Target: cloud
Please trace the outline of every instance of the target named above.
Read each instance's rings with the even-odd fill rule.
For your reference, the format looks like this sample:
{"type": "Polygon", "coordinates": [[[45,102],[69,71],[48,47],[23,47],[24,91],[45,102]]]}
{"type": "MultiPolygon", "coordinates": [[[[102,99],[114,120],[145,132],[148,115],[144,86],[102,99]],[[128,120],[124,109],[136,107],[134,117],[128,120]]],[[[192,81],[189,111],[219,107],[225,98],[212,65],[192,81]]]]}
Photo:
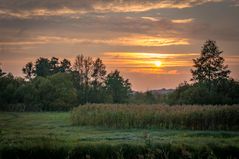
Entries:
{"type": "Polygon", "coordinates": [[[176,19],[172,20],[172,23],[183,24],[187,23],[191,23],[193,20],[193,18],[188,18],[190,19],[176,19]]]}
{"type": "Polygon", "coordinates": [[[13,17],[23,19],[28,19],[34,17],[54,16],[70,16],[74,17],[74,15],[81,15],[86,13],[85,11],[75,10],[74,10],[67,8],[64,7],[56,10],[44,9],[37,9],[26,11],[28,10],[23,10],[17,11],[6,9],[0,9],[0,16],[6,18],[13,17]]]}
{"type": "Polygon", "coordinates": [[[119,68],[121,71],[126,72],[130,72],[148,74],[180,74],[181,71],[177,70],[181,67],[191,67],[192,65],[192,59],[199,55],[196,53],[191,53],[187,54],[183,53],[175,54],[150,53],[134,52],[107,52],[103,54],[102,58],[106,64],[109,68],[119,68]],[[162,62],[160,67],[159,67],[154,64],[158,61],[162,62]]]}
{"type": "Polygon", "coordinates": [[[155,22],[153,21],[158,21],[158,19],[153,17],[140,17],[143,19],[149,20],[155,22]]]}
{"type": "Polygon", "coordinates": [[[26,0],[22,1],[16,0],[1,0],[0,5],[0,16],[10,17],[9,16],[20,18],[28,18],[38,16],[54,16],[75,15],[89,13],[94,13],[123,12],[142,12],[151,10],[155,9],[168,8],[179,8],[179,9],[192,7],[203,4],[211,2],[217,3],[223,0],[180,0],[181,1],[175,0],[151,0],[147,1],[143,0],[130,0],[132,1],[124,0],[86,0],[88,1],[82,0],[60,0],[56,1],[42,0],[26,0]]]}
{"type": "Polygon", "coordinates": [[[162,38],[158,37],[146,36],[134,35],[136,36],[122,37],[110,39],[91,39],[77,38],[71,37],[51,36],[39,36],[35,38],[25,39],[20,39],[4,40],[0,40],[0,45],[28,45],[49,44],[57,44],[55,43],[62,44],[73,44],[71,43],[78,44],[95,44],[100,45],[104,44],[111,45],[132,46],[159,46],[180,45],[188,45],[189,43],[187,39],[171,38],[162,38]]]}

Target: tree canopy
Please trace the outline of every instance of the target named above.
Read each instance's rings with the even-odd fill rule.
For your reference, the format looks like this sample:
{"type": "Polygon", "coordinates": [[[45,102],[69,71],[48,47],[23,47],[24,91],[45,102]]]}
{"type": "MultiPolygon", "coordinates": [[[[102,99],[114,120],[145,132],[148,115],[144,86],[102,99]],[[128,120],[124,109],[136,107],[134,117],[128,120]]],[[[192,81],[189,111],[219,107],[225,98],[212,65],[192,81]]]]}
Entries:
{"type": "Polygon", "coordinates": [[[131,84],[130,84],[128,79],[124,80],[125,79],[121,76],[119,71],[117,70],[114,71],[107,75],[106,82],[106,89],[108,93],[112,96],[113,103],[124,103],[128,101],[131,91],[131,84]]]}
{"type": "Polygon", "coordinates": [[[215,41],[211,40],[207,40],[203,46],[201,52],[200,57],[193,59],[195,69],[191,70],[192,74],[192,80],[198,82],[210,82],[214,80],[221,79],[228,79],[231,71],[229,70],[227,65],[224,65],[224,58],[220,55],[224,52],[222,51],[220,51],[215,41]]]}

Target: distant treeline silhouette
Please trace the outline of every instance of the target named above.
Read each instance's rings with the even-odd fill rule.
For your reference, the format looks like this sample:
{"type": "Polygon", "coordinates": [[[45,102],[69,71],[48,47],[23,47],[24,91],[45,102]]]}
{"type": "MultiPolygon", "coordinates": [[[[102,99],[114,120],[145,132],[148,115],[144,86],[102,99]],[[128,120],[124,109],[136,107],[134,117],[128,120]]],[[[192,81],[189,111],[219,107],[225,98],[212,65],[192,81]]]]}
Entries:
{"type": "Polygon", "coordinates": [[[213,104],[217,105],[224,104],[239,104],[239,82],[229,77],[230,71],[224,63],[224,59],[221,55],[222,51],[219,50],[215,41],[207,40],[203,46],[200,57],[193,59],[194,65],[192,72],[192,85],[185,82],[179,85],[173,93],[165,94],[156,94],[151,91],[143,92],[133,92],[130,83],[128,79],[124,79],[118,70],[112,72],[107,74],[106,67],[100,58],[95,59],[81,55],[77,56],[73,65],[66,58],[61,61],[54,56],[50,59],[41,57],[34,62],[27,63],[22,70],[26,78],[15,77],[10,73],[6,74],[0,67],[0,110],[11,111],[53,111],[57,110],[62,111],[69,110],[78,105],[88,103],[119,103],[150,104],[162,103],[167,104],[213,104]]]}

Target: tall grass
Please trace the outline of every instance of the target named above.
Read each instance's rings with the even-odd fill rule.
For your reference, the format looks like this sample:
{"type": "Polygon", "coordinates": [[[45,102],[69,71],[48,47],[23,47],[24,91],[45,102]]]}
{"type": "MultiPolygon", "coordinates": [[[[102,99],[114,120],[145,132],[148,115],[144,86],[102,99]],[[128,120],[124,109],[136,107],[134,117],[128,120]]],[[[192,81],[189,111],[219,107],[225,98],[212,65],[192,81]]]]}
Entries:
{"type": "Polygon", "coordinates": [[[100,126],[114,128],[155,128],[178,129],[207,130],[239,130],[239,106],[173,106],[150,105],[84,105],[73,109],[71,114],[71,118],[73,125],[90,126],[100,126]]]}

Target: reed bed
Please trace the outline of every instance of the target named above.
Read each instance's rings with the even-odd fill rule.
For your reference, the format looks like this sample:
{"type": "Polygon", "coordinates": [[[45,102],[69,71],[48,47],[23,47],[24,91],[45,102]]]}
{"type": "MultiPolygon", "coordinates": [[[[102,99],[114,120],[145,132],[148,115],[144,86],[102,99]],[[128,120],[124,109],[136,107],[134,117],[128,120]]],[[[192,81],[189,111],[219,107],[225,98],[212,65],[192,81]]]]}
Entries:
{"type": "Polygon", "coordinates": [[[89,126],[99,126],[113,128],[153,128],[176,129],[206,130],[239,130],[239,105],[229,106],[202,106],[194,105],[176,106],[154,105],[108,105],[94,104],[92,105],[84,105],[73,109],[71,115],[72,125],[89,126]]]}

